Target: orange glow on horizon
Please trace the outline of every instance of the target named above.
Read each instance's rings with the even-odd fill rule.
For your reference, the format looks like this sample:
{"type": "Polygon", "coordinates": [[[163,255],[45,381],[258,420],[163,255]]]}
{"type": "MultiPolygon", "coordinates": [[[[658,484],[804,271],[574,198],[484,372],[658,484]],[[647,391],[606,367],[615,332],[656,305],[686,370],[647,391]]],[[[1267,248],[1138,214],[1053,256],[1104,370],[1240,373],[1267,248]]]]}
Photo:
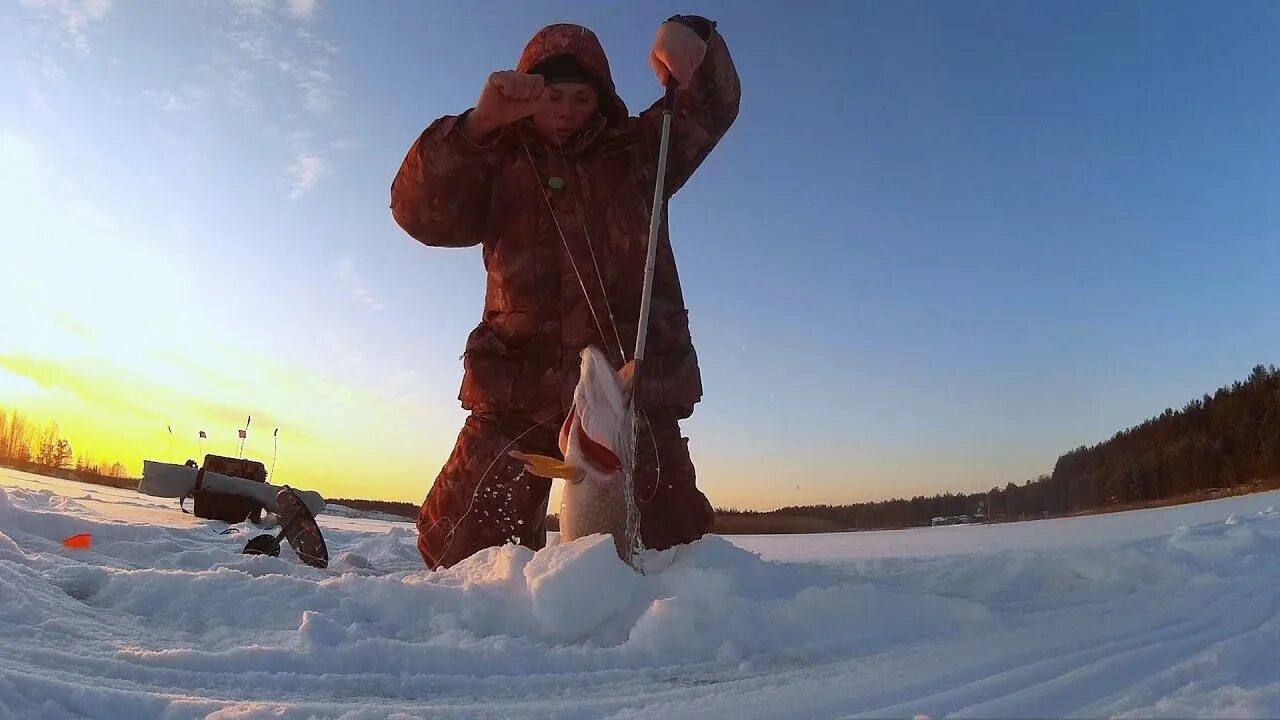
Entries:
{"type": "MultiPolygon", "coordinates": [[[[417,425],[417,421],[358,393],[332,388],[324,400],[299,407],[296,393],[301,389],[324,390],[329,382],[295,373],[288,387],[271,392],[265,388],[253,393],[230,392],[231,400],[210,400],[200,389],[217,396],[215,388],[178,389],[90,363],[84,366],[29,356],[0,355],[0,408],[21,413],[38,425],[57,422],[63,437],[71,441],[77,457],[87,456],[100,463],[122,462],[133,477],[140,475],[143,459],[182,462],[189,458],[201,460],[201,452],[236,456],[241,454],[238,432],[253,415],[243,447],[243,456],[260,460],[270,467],[275,453],[273,482],[317,490],[328,497],[351,497],[420,502],[452,443],[455,428],[441,425],[435,439],[402,424],[417,425]],[[325,418],[344,418],[349,421],[326,425],[325,418]],[[277,455],[274,429],[280,428],[277,455]],[[287,408],[281,413],[258,408],[287,408]],[[209,436],[202,441],[197,435],[202,429],[209,436]]],[[[267,382],[251,384],[260,388],[277,379],[277,371],[265,366],[258,375],[267,382]]]]}

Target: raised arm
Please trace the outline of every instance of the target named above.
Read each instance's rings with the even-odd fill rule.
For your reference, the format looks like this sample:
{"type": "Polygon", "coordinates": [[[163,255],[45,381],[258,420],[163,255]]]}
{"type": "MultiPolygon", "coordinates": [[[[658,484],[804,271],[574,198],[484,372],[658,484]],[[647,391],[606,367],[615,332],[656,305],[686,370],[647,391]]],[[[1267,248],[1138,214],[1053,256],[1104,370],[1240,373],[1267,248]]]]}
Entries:
{"type": "Polygon", "coordinates": [[[405,232],[425,245],[443,247],[465,247],[478,244],[483,240],[489,209],[496,143],[482,144],[470,138],[464,130],[469,113],[458,116],[446,116],[432,123],[411,146],[391,186],[391,208],[394,219],[405,232]]]}
{"type": "MultiPolygon", "coordinates": [[[[651,60],[660,80],[665,81],[664,70],[682,82],[676,98],[668,157],[667,194],[672,195],[685,183],[732,125],[738,114],[741,91],[739,79],[727,46],[712,21],[697,16],[674,16],[660,27],[651,60]],[[696,46],[695,36],[704,43],[704,48],[696,46]],[[695,56],[700,49],[705,49],[700,60],[695,56]]],[[[662,101],[660,100],[639,116],[643,135],[651,140],[655,149],[662,122],[662,101]]]]}

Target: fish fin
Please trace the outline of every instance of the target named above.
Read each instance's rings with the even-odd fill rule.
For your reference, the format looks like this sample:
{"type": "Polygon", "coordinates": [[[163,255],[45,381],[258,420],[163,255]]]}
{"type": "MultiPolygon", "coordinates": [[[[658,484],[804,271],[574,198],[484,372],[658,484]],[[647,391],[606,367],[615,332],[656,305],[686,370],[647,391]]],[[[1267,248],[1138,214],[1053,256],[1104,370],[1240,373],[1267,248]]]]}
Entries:
{"type": "Polygon", "coordinates": [[[625,392],[629,393],[633,389],[635,378],[636,364],[634,359],[625,364],[617,373],[618,378],[625,392]]]}
{"type": "Polygon", "coordinates": [[[508,454],[513,458],[525,463],[527,471],[537,476],[549,478],[563,478],[572,482],[576,482],[582,479],[582,472],[580,468],[560,460],[548,456],[537,454],[528,454],[517,451],[513,451],[508,454]]]}

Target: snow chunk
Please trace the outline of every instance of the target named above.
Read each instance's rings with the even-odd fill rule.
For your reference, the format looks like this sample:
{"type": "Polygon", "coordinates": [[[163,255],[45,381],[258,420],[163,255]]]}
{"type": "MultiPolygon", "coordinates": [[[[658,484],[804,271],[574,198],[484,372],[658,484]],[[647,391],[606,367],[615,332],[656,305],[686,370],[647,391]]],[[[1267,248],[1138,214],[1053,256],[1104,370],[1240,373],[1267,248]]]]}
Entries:
{"type": "Polygon", "coordinates": [[[524,566],[524,575],[530,593],[532,614],[543,630],[554,640],[571,641],[584,637],[613,614],[630,604],[642,577],[619,558],[611,535],[596,534],[543,550],[524,566]]]}
{"type": "Polygon", "coordinates": [[[646,650],[653,654],[670,657],[679,655],[692,642],[697,642],[696,630],[697,626],[696,615],[688,602],[676,597],[655,600],[633,628],[629,637],[629,642],[646,650]]]}
{"type": "Polygon", "coordinates": [[[331,647],[338,646],[346,640],[346,629],[322,613],[308,610],[303,613],[302,622],[298,630],[298,635],[303,644],[308,646],[331,647]]]}

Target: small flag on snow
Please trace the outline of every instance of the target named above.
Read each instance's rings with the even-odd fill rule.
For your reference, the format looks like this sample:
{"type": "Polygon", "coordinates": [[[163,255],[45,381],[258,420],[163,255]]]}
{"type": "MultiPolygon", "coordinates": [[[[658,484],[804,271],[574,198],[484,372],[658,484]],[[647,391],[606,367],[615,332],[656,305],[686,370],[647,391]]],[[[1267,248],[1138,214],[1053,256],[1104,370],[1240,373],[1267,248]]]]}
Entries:
{"type": "Polygon", "coordinates": [[[167,425],[168,432],[171,434],[172,434],[172,430],[171,425],[167,425]]]}
{"type": "Polygon", "coordinates": [[[80,533],[66,538],[63,542],[64,546],[72,549],[87,550],[91,548],[92,544],[92,535],[88,533],[80,533]]]}
{"type": "Polygon", "coordinates": [[[274,437],[278,436],[278,432],[279,428],[278,427],[274,429],[273,436],[274,437]]]}
{"type": "Polygon", "coordinates": [[[207,435],[205,431],[201,430],[200,430],[198,434],[199,438],[207,438],[207,435]]]}
{"type": "Polygon", "coordinates": [[[247,431],[244,429],[240,429],[238,432],[240,440],[241,439],[245,439],[247,436],[247,431]]]}

